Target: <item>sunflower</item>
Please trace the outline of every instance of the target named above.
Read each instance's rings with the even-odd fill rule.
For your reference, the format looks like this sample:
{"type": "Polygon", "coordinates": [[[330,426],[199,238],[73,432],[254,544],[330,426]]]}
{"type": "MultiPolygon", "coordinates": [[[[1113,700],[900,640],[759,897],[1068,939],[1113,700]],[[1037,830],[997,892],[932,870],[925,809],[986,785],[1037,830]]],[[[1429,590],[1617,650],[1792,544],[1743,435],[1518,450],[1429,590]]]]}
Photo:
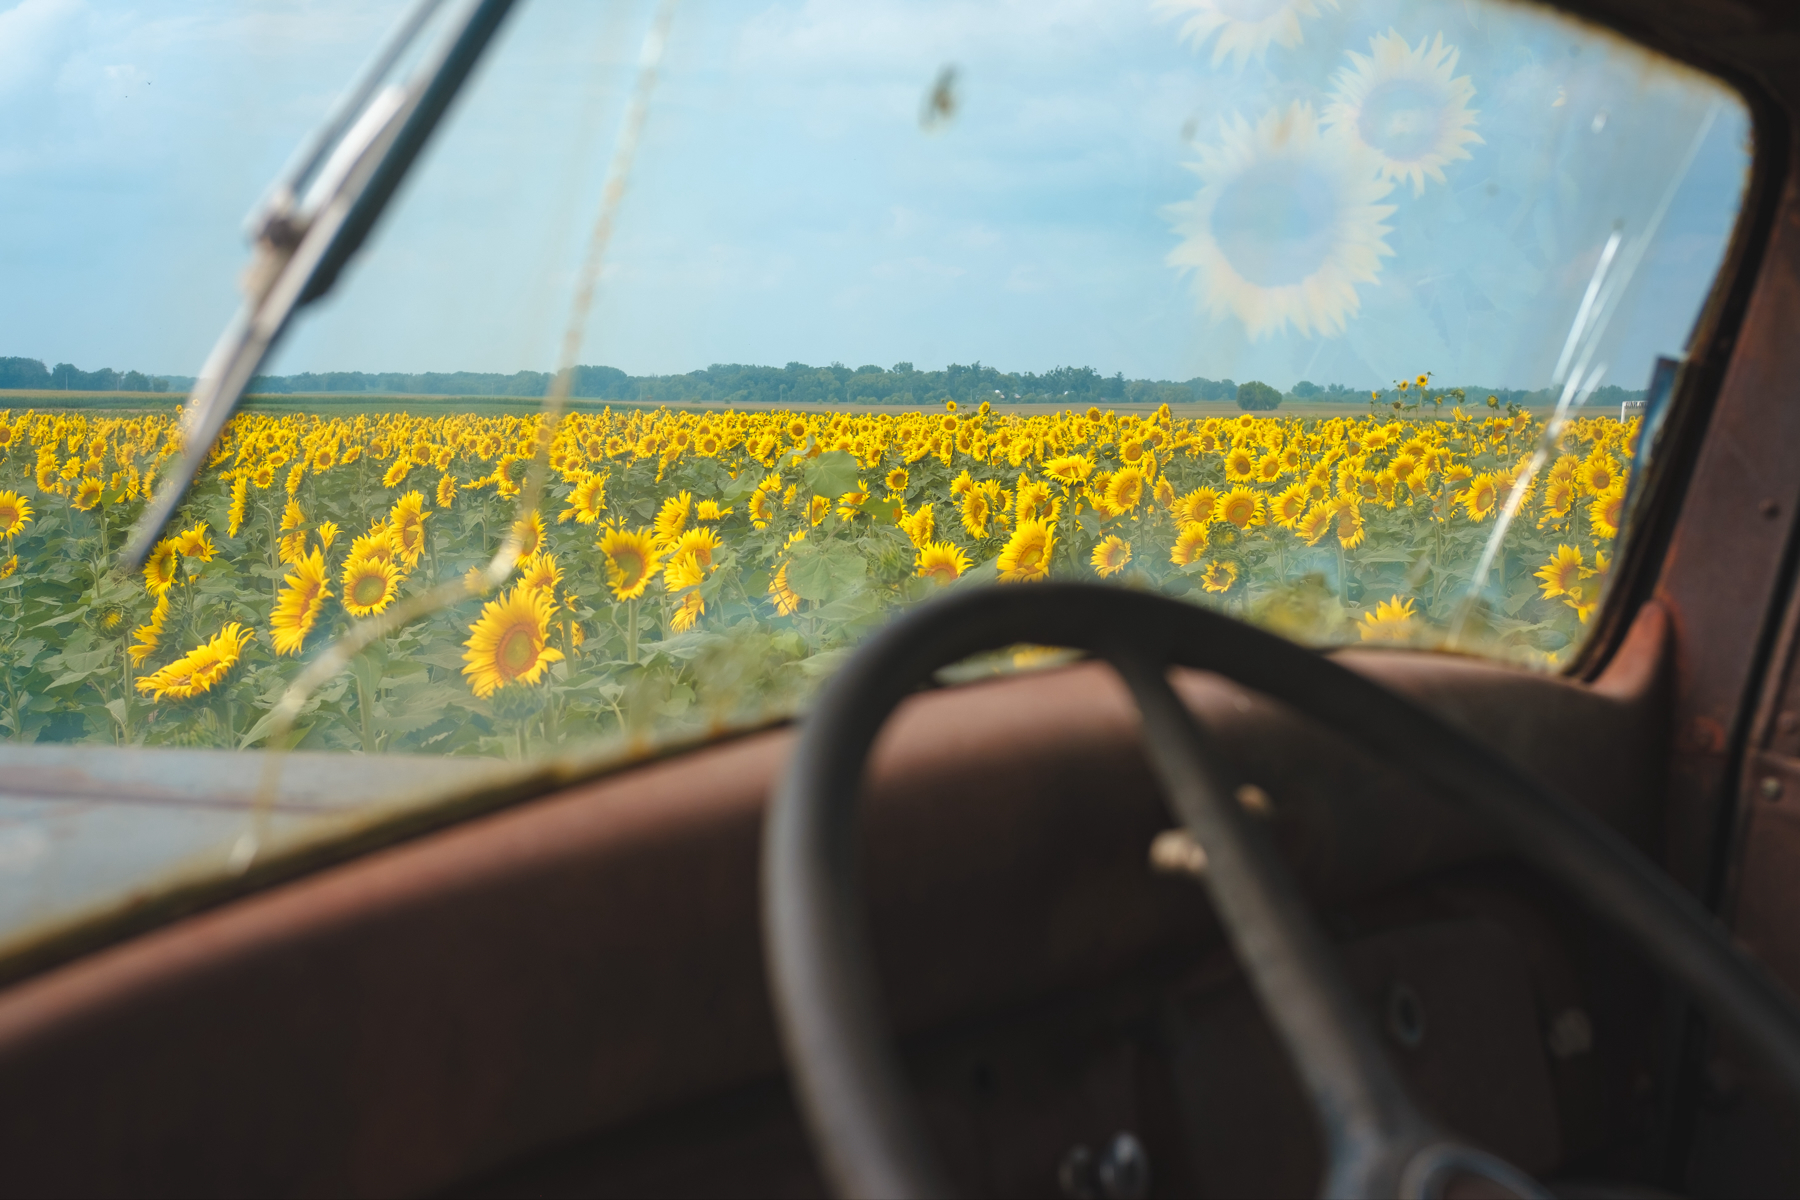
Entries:
{"type": "Polygon", "coordinates": [[[1576,495],[1576,487],[1571,477],[1552,477],[1546,481],[1543,504],[1543,512],[1538,523],[1540,529],[1553,520],[1560,520],[1566,517],[1576,495]]]}
{"type": "Polygon", "coordinates": [[[1229,55],[1240,68],[1251,58],[1263,59],[1271,42],[1291,50],[1303,42],[1302,20],[1320,16],[1320,5],[1335,8],[1338,0],[1267,0],[1259,4],[1235,3],[1231,0],[1156,0],[1155,9],[1161,15],[1187,17],[1178,34],[1198,50],[1217,34],[1212,53],[1212,66],[1218,66],[1229,55]]]}
{"type": "Polygon", "coordinates": [[[394,549],[391,526],[380,517],[375,517],[367,534],[353,539],[349,552],[349,558],[366,558],[392,561],[394,557],[394,549]]]}
{"type": "Polygon", "coordinates": [[[1241,530],[1254,525],[1265,524],[1264,498],[1262,494],[1247,488],[1240,487],[1233,490],[1221,499],[1218,506],[1218,516],[1220,520],[1229,522],[1241,530]]]}
{"type": "Polygon", "coordinates": [[[1271,514],[1279,525],[1290,530],[1296,529],[1306,512],[1308,505],[1308,491],[1306,483],[1295,483],[1275,497],[1271,506],[1271,514]]]}
{"type": "Polygon", "coordinates": [[[934,505],[928,501],[922,501],[918,510],[908,516],[904,514],[897,520],[897,524],[908,537],[916,549],[922,549],[933,539],[935,532],[935,520],[934,505]]]}
{"type": "Polygon", "coordinates": [[[546,593],[521,585],[502,598],[484,604],[480,617],[471,627],[465,646],[463,675],[467,677],[474,695],[487,699],[499,688],[513,684],[536,685],[552,663],[563,660],[560,652],[547,644],[554,603],[546,593]]]}
{"type": "Polygon", "coordinates": [[[1093,461],[1082,456],[1065,456],[1052,459],[1043,464],[1045,474],[1057,480],[1064,485],[1065,489],[1086,480],[1093,470],[1093,461]]]}
{"type": "Polygon", "coordinates": [[[1498,503],[1499,489],[1496,477],[1488,472],[1472,477],[1459,500],[1472,520],[1481,521],[1492,515],[1498,503]]]}
{"type": "Polygon", "coordinates": [[[618,600],[634,600],[643,595],[660,564],[660,556],[650,531],[642,529],[634,532],[608,526],[602,534],[598,547],[605,557],[609,584],[618,600]]]}
{"type": "Polygon", "coordinates": [[[1017,520],[1048,519],[1054,520],[1052,513],[1058,511],[1060,502],[1052,502],[1051,490],[1047,484],[1034,481],[1021,473],[1015,492],[1015,515],[1017,520]]]}
{"type": "Polygon", "coordinates": [[[1210,531],[1207,523],[1191,522],[1181,526],[1171,552],[1171,562],[1178,566],[1189,566],[1198,561],[1201,555],[1208,547],[1210,540],[1210,531]]]}
{"type": "Polygon", "coordinates": [[[783,562],[772,579],[769,590],[776,612],[780,615],[794,615],[798,610],[801,598],[792,590],[787,581],[787,562],[783,562]]]}
{"type": "Polygon", "coordinates": [[[1168,509],[1172,507],[1175,501],[1175,492],[1173,486],[1166,477],[1158,479],[1153,490],[1153,494],[1156,504],[1163,509],[1168,509]]]}
{"type": "Polygon", "coordinates": [[[1048,576],[1055,535],[1048,523],[1043,521],[1026,521],[1019,524],[998,558],[999,579],[1005,582],[1024,582],[1042,579],[1048,576]]]}
{"type": "Polygon", "coordinates": [[[654,535],[658,545],[666,545],[674,542],[686,528],[692,505],[692,494],[684,490],[664,501],[654,519],[654,535]]]}
{"type": "Polygon", "coordinates": [[[398,595],[401,574],[398,567],[390,560],[378,558],[352,556],[345,566],[342,578],[342,604],[350,615],[360,618],[378,614],[385,610],[398,595]]]}
{"type": "Polygon", "coordinates": [[[166,538],[158,542],[147,559],[143,571],[146,588],[150,593],[161,597],[172,587],[175,580],[179,559],[175,538],[166,538]]]}
{"type": "Polygon", "coordinates": [[[972,537],[980,539],[988,537],[988,528],[991,512],[988,496],[984,491],[971,487],[963,493],[961,508],[961,520],[964,527],[972,537]]]}
{"type": "Polygon", "coordinates": [[[216,548],[210,539],[207,523],[202,522],[189,529],[180,533],[175,540],[176,549],[183,557],[197,559],[203,562],[212,561],[216,548]]]}
{"type": "Polygon", "coordinates": [[[1585,593],[1581,581],[1594,573],[1586,566],[1582,549],[1562,543],[1543,567],[1533,574],[1542,581],[1541,593],[1545,599],[1565,596],[1579,604],[1585,593]]]}
{"type": "Polygon", "coordinates": [[[134,666],[139,666],[158,649],[170,607],[168,598],[166,594],[159,594],[151,614],[149,621],[133,630],[132,637],[138,644],[130,647],[128,653],[134,666]]]}
{"type": "Polygon", "coordinates": [[[519,547],[518,553],[521,559],[530,557],[538,552],[542,546],[544,537],[544,523],[541,515],[537,510],[533,510],[513,522],[510,535],[517,540],[519,547]]]}
{"type": "Polygon", "coordinates": [[[597,472],[585,475],[570,494],[567,507],[558,517],[558,523],[564,523],[572,519],[581,524],[595,524],[606,507],[605,495],[606,475],[597,472]]]}
{"type": "Polygon", "coordinates": [[[240,475],[233,483],[230,506],[228,512],[228,536],[234,538],[239,535],[247,515],[249,479],[240,475]]]}
{"type": "Polygon", "coordinates": [[[520,578],[519,585],[551,592],[560,584],[563,574],[559,567],[553,554],[541,553],[521,561],[519,565],[520,578]]]}
{"type": "Polygon", "coordinates": [[[1341,498],[1335,506],[1333,514],[1336,521],[1336,534],[1341,545],[1346,549],[1353,549],[1362,543],[1366,534],[1366,529],[1359,504],[1352,498],[1341,498]]]}
{"type": "Polygon", "coordinates": [[[970,562],[963,550],[948,542],[932,542],[921,548],[917,556],[915,571],[916,576],[935,580],[940,586],[948,584],[958,578],[969,568],[970,562]]]}
{"type": "Polygon", "coordinates": [[[1145,485],[1145,478],[1142,471],[1135,467],[1126,467],[1115,474],[1107,484],[1104,499],[1109,513],[1116,516],[1125,514],[1136,508],[1141,501],[1145,485]]]}
{"type": "MultiPolygon", "coordinates": [[[[1483,141],[1473,130],[1477,112],[1468,106],[1476,93],[1469,76],[1453,77],[1459,54],[1457,47],[1445,45],[1440,32],[1429,46],[1422,37],[1416,48],[1392,30],[1370,39],[1370,55],[1348,52],[1351,66],[1336,74],[1334,96],[1323,112],[1323,122],[1353,144],[1374,154],[1381,178],[1412,183],[1415,196],[1423,193],[1426,178],[1446,183],[1445,165],[1472,157],[1466,147],[1483,141]]],[[[1424,389],[1428,385],[1429,373],[1417,375],[1413,386],[1424,389]]]]}
{"type": "Polygon", "coordinates": [[[1618,462],[1610,455],[1598,451],[1582,463],[1575,473],[1576,480],[1585,491],[1597,495],[1607,492],[1619,478],[1618,462]]]}
{"type": "Polygon", "coordinates": [[[714,530],[707,528],[694,528],[684,533],[667,552],[671,558],[692,557],[700,569],[708,571],[712,570],[715,553],[723,544],[714,530]]]}
{"type": "Polygon", "coordinates": [[[731,507],[719,505],[716,501],[710,500],[700,501],[696,511],[696,520],[707,521],[716,521],[721,520],[732,512],[731,507]]]}
{"type": "Polygon", "coordinates": [[[158,671],[137,680],[136,687],[159,701],[165,698],[184,699],[206,693],[223,680],[239,660],[243,646],[251,639],[251,632],[239,623],[229,622],[214,637],[158,671]]]}
{"type": "Polygon", "coordinates": [[[313,627],[326,599],[330,596],[322,553],[315,550],[295,565],[295,573],[285,577],[286,586],[279,596],[271,617],[272,642],[277,655],[299,654],[305,638],[313,627]]]}
{"type": "Polygon", "coordinates": [[[460,485],[452,474],[444,474],[440,479],[437,485],[435,495],[435,504],[438,509],[447,509],[452,506],[460,485]]]}
{"type": "Polygon", "coordinates": [[[766,528],[774,516],[777,504],[775,496],[780,487],[779,476],[770,476],[763,481],[754,492],[750,501],[749,510],[753,525],[759,529],[766,528]]]}
{"type": "Polygon", "coordinates": [[[950,491],[952,496],[963,496],[974,490],[976,484],[970,472],[965,468],[951,483],[950,491]]]}
{"type": "Polygon", "coordinates": [[[1178,499],[1173,509],[1173,514],[1177,522],[1183,525],[1194,523],[1205,525],[1213,522],[1217,514],[1217,493],[1212,489],[1203,487],[1190,492],[1178,499]]]}
{"type": "Polygon", "coordinates": [[[409,568],[416,567],[425,547],[424,522],[430,514],[423,511],[423,495],[418,491],[412,491],[401,497],[391,508],[388,519],[392,540],[396,554],[409,568]]]}
{"type": "Polygon", "coordinates": [[[1193,199],[1163,209],[1182,242],[1167,256],[1167,264],[1193,273],[1199,306],[1214,320],[1235,317],[1253,342],[1291,326],[1303,337],[1340,335],[1361,308],[1356,286],[1377,281],[1382,259],[1394,253],[1384,240],[1393,206],[1378,203],[1392,191],[1373,152],[1322,130],[1311,106],[1297,99],[1284,109],[1270,110],[1252,126],[1237,114],[1223,121],[1220,144],[1202,148],[1194,169],[1203,185],[1193,199]]]}
{"type": "Polygon", "coordinates": [[[811,525],[816,526],[820,524],[829,513],[831,508],[831,501],[825,496],[815,494],[809,503],[808,510],[808,520],[811,525]]]}
{"type": "Polygon", "coordinates": [[[1249,481],[1254,477],[1256,468],[1256,458],[1247,447],[1239,446],[1228,452],[1225,458],[1225,473],[1228,481],[1236,483],[1249,481]]]}
{"type": "Polygon", "coordinates": [[[1589,507],[1590,526],[1594,537],[1605,539],[1616,538],[1623,519],[1624,489],[1622,482],[1618,482],[1605,491],[1599,494],[1589,507]]]}
{"type": "Polygon", "coordinates": [[[298,502],[290,498],[286,504],[280,524],[280,536],[278,542],[278,556],[281,563],[291,564],[296,562],[304,555],[306,538],[306,517],[298,502]]]}
{"type": "Polygon", "coordinates": [[[1115,535],[1111,535],[1098,544],[1093,551],[1090,560],[1098,575],[1103,578],[1119,574],[1131,560],[1131,547],[1129,542],[1115,535]]]}
{"type": "Polygon", "coordinates": [[[909,484],[909,472],[903,467],[895,467],[887,475],[884,482],[891,496],[898,496],[904,493],[909,484]]]}
{"type": "Polygon", "coordinates": [[[274,468],[265,462],[254,471],[251,477],[252,483],[260,490],[265,490],[272,486],[274,475],[274,468]]]}
{"type": "MultiPolygon", "coordinates": [[[[699,591],[690,591],[682,597],[678,606],[670,618],[670,630],[679,633],[691,630],[705,610],[704,599],[699,591]]],[[[702,438],[699,444],[703,454],[707,439],[702,438]]]]}
{"type": "Polygon", "coordinates": [[[13,491],[0,491],[0,537],[10,539],[18,535],[33,518],[33,510],[29,501],[18,493],[13,491]]]}
{"type": "Polygon", "coordinates": [[[77,485],[71,501],[73,507],[81,511],[90,511],[100,503],[105,489],[102,480],[90,476],[82,478],[77,485]]]}
{"type": "Polygon", "coordinates": [[[1284,472],[1281,460],[1278,454],[1271,452],[1261,457],[1257,463],[1255,471],[1256,480],[1265,484],[1276,482],[1284,472]]]}
{"type": "Polygon", "coordinates": [[[319,524],[315,532],[318,538],[321,550],[328,550],[335,541],[341,531],[334,521],[324,521],[319,524]]]}
{"type": "Polygon", "coordinates": [[[1208,566],[1201,579],[1202,587],[1209,592],[1222,594],[1228,591],[1236,582],[1238,571],[1236,564],[1228,560],[1213,560],[1208,566]]]}
{"type": "Polygon", "coordinates": [[[1362,641],[1405,641],[1411,636],[1414,616],[1413,600],[1395,595],[1389,601],[1378,603],[1373,613],[1365,613],[1358,628],[1362,641]]]}

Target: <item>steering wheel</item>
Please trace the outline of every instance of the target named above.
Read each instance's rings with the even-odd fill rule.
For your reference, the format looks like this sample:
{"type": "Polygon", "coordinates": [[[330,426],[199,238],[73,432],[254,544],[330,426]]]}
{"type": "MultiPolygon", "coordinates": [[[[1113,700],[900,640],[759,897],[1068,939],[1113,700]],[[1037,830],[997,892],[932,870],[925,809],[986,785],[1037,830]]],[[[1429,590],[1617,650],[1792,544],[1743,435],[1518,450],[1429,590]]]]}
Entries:
{"type": "Polygon", "coordinates": [[[953,1193],[914,1112],[882,1009],[864,912],[856,887],[858,792],[872,742],[894,707],[940,668],[978,653],[1026,642],[1085,650],[1107,661],[1126,681],[1142,714],[1147,752],[1173,811],[1207,856],[1202,880],[1236,955],[1295,1068],[1325,1131],[1324,1196],[1440,1197],[1454,1182],[1527,1197],[1549,1194],[1523,1172],[1439,1130],[1409,1099],[1265,829],[1242,811],[1205,732],[1165,679],[1171,665],[1210,670],[1334,728],[1488,818],[1523,856],[1624,932],[1719,1021],[1735,1030],[1786,1086],[1800,1093],[1800,1010],[1686,893],[1594,815],[1556,796],[1503,759],[1416,705],[1319,654],[1232,619],[1169,598],[1102,585],[1049,583],[954,592],[911,612],[868,641],[821,691],[766,817],[762,893],[765,952],[781,1038],[808,1132],[828,1183],[843,1197],[947,1196],[953,1193]]]}

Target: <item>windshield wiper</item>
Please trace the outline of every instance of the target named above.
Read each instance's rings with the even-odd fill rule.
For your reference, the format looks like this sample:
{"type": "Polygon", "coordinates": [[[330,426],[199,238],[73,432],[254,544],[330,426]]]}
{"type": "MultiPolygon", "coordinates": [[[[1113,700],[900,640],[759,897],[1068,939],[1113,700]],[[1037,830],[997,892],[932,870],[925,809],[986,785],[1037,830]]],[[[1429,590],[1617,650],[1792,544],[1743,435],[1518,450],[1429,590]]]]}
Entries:
{"type": "Polygon", "coordinates": [[[442,0],[418,0],[336,110],[271,187],[249,222],[256,249],[244,281],[246,301],[214,346],[183,410],[181,459],[153,495],[122,550],[121,568],[133,572],[142,566],[198,474],[221,430],[297,310],[327,294],[362,244],[514,4],[514,0],[476,0],[404,85],[384,82],[442,4],[442,0]]]}

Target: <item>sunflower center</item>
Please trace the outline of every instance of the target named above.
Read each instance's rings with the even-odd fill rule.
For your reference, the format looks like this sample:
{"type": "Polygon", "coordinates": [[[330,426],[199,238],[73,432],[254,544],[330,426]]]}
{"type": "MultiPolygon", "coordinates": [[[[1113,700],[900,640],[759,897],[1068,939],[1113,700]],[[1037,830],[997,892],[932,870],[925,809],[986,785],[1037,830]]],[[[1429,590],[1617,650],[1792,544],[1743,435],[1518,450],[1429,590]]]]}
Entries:
{"type": "Polygon", "coordinates": [[[1383,82],[1372,89],[1363,102],[1358,118],[1358,132],[1364,142],[1394,160],[1410,162],[1424,157],[1438,146],[1446,99],[1440,89],[1413,80],[1397,79],[1383,82]]]}
{"type": "Polygon", "coordinates": [[[1259,287],[1279,287],[1301,283],[1323,268],[1337,242],[1340,211],[1335,182],[1321,171],[1297,163],[1271,162],[1253,166],[1223,188],[1212,213],[1212,232],[1225,259],[1244,280],[1259,287]]]}
{"type": "Polygon", "coordinates": [[[517,676],[528,670],[535,662],[538,651],[532,632],[523,626],[515,626],[504,634],[496,650],[496,662],[503,672],[511,676],[517,676]]]}
{"type": "Polygon", "coordinates": [[[352,601],[360,607],[368,607],[380,601],[386,593],[386,581],[379,575],[370,574],[362,576],[356,580],[352,588],[352,601]]]}

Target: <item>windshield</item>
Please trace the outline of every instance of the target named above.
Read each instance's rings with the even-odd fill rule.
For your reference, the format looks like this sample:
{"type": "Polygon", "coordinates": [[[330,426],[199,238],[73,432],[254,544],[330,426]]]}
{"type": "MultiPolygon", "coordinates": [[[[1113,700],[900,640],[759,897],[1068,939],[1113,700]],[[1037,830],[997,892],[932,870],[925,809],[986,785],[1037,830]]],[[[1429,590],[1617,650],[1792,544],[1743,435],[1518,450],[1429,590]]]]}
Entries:
{"type": "MultiPolygon", "coordinates": [[[[20,139],[0,162],[7,262],[0,410],[0,717],[24,852],[0,860],[45,921],[46,814],[80,796],[88,846],[116,843],[95,798],[134,774],[72,782],[49,742],[233,752],[184,762],[226,813],[95,879],[244,865],[349,814],[430,805],[508,774],[365,776],[324,813],[297,780],[331,774],[330,755],[377,754],[594,765],[788,716],[867,632],[947,588],[1095,579],[1182,596],[1321,646],[1368,643],[1452,650],[1553,670],[1578,648],[1630,524],[1630,480],[1723,259],[1750,169],[1747,109],[1718,82],[1546,10],[1492,1],[1164,0],[1147,4],[529,3],[507,19],[351,269],[277,343],[139,572],[115,569],[130,531],[183,449],[182,403],[239,298],[240,219],[349,78],[403,11],[393,6],[244,4],[99,22],[76,8],[23,3],[0,13],[0,36],[30,68],[0,95],[20,139]]],[[[428,36],[470,9],[429,5],[428,36]]],[[[987,667],[1047,661],[1027,647],[987,667]]]]}

